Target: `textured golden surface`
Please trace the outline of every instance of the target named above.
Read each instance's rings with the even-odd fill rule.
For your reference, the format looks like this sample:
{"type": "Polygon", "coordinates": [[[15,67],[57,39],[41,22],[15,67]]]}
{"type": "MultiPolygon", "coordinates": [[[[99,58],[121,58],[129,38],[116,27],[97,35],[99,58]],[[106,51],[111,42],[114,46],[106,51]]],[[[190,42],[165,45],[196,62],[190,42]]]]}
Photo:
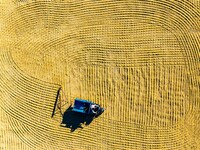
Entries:
{"type": "Polygon", "coordinates": [[[32,0],[0,0],[0,7],[0,125],[0,149],[18,150],[33,149],[98,149],[124,149],[172,149],[189,150],[200,149],[200,96],[199,92],[200,82],[199,78],[200,32],[200,0],[186,1],[143,1],[139,0],[121,1],[102,1],[32,0]],[[60,127],[62,117],[58,114],[51,118],[57,91],[62,85],[67,97],[66,104],[69,105],[77,97],[91,100],[102,105],[106,110],[101,116],[93,121],[90,125],[72,132],[67,128],[60,127]]]}

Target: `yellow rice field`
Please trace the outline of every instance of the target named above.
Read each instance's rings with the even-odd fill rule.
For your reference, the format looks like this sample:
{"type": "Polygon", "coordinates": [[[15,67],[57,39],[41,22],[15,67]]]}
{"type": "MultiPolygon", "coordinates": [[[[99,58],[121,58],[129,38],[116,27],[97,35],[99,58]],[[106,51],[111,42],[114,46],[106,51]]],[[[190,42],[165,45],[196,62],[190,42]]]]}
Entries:
{"type": "Polygon", "coordinates": [[[133,150],[138,149],[161,150],[200,150],[200,144],[200,66],[200,0],[180,1],[150,1],[146,0],[110,1],[87,1],[49,0],[0,0],[0,134],[0,150],[46,150],[62,150],[66,149],[79,150],[91,150],[96,149],[107,150],[133,150]],[[105,112],[89,125],[71,132],[69,128],[61,127],[62,116],[58,113],[51,119],[57,92],[61,86],[65,94],[61,101],[64,105],[62,109],[66,109],[73,102],[76,97],[93,101],[106,108],[105,112]]]}

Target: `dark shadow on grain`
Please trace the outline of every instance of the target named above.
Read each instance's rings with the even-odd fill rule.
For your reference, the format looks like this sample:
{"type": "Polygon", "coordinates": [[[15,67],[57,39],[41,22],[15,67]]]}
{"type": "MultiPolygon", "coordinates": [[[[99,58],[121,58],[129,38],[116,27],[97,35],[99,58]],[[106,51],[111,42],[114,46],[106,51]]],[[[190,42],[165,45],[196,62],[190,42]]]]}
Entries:
{"type": "Polygon", "coordinates": [[[62,87],[60,87],[57,92],[56,99],[54,105],[54,106],[51,117],[53,117],[55,113],[56,108],[58,101],[59,96],[61,88],[62,87]]]}
{"type": "Polygon", "coordinates": [[[63,117],[61,124],[62,128],[64,124],[64,127],[69,128],[70,128],[72,133],[74,131],[78,128],[82,128],[81,129],[83,128],[82,125],[83,124],[88,125],[93,121],[94,117],[95,116],[91,116],[89,115],[83,114],[73,111],[72,112],[72,108],[71,106],[64,112],[63,117]]]}

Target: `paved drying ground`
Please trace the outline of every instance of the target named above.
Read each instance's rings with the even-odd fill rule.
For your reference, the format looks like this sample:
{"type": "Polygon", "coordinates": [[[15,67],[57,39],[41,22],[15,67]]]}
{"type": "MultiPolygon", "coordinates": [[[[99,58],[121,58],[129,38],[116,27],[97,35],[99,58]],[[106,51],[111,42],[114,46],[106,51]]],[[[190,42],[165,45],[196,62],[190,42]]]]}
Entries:
{"type": "Polygon", "coordinates": [[[86,1],[82,2],[52,1],[45,2],[40,0],[33,2],[29,0],[12,0],[4,1],[0,0],[0,7],[0,84],[0,149],[12,150],[36,149],[40,150],[45,149],[146,149],[187,149],[200,149],[200,104],[199,85],[200,18],[200,1],[145,1],[120,1],[116,2],[110,1],[86,1]],[[57,91],[61,85],[67,96],[65,103],[67,107],[77,97],[91,100],[102,105],[107,110],[89,125],[70,133],[70,128],[60,127],[62,116],[58,113],[51,118],[57,91]]]}

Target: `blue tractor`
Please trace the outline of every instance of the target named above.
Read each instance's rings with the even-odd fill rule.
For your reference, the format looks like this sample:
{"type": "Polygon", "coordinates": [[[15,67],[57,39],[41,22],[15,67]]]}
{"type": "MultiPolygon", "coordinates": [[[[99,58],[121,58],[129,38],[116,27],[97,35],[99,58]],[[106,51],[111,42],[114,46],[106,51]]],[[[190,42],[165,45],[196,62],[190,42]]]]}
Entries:
{"type": "MultiPolygon", "coordinates": [[[[105,109],[103,108],[98,104],[91,102],[92,101],[76,98],[75,98],[73,106],[70,105],[68,109],[65,111],[71,111],[75,112],[79,114],[83,114],[87,116],[92,116],[96,118],[97,117],[103,113],[105,109]]],[[[56,102],[55,100],[54,108],[52,114],[52,118],[54,115],[57,107],[62,113],[61,108],[62,108],[61,103],[61,99],[59,103],[59,97],[61,94],[60,95],[61,90],[63,92],[61,87],[60,87],[57,93],[56,102]]]]}
{"type": "Polygon", "coordinates": [[[84,114],[89,115],[93,115],[91,116],[97,117],[103,113],[105,109],[103,108],[99,105],[90,101],[77,98],[76,98],[74,102],[74,104],[72,108],[72,112],[73,111],[84,114]]]}
{"type": "Polygon", "coordinates": [[[105,109],[100,106],[100,105],[95,103],[88,100],[78,99],[80,98],[75,98],[73,106],[71,105],[66,109],[65,107],[64,109],[65,103],[65,98],[63,102],[62,103],[63,98],[62,100],[61,95],[65,92],[61,90],[63,89],[61,88],[60,87],[57,93],[56,100],[54,104],[53,112],[52,113],[52,117],[59,112],[62,116],[61,126],[63,127],[63,126],[71,129],[71,132],[75,131],[78,128],[83,128],[83,125],[88,125],[96,118],[103,113],[105,109]]]}

